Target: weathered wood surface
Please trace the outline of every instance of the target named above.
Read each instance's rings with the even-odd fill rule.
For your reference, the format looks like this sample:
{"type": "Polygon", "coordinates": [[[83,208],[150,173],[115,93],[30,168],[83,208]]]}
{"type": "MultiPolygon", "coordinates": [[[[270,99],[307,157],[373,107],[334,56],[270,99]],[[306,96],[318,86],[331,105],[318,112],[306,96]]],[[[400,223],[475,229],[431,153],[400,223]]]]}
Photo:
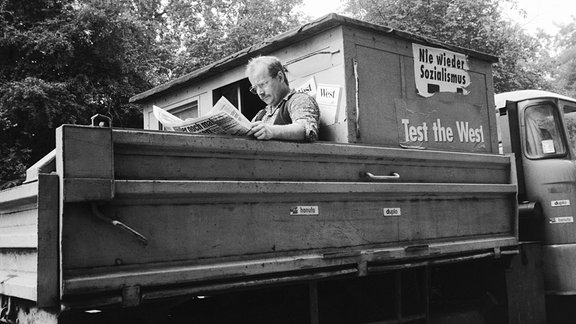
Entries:
{"type": "Polygon", "coordinates": [[[60,225],[61,220],[59,192],[59,177],[55,174],[39,174],[39,190],[37,207],[38,211],[38,245],[37,249],[38,257],[37,261],[38,267],[37,287],[38,287],[37,305],[40,307],[53,307],[58,305],[60,299],[61,275],[60,244],[61,240],[60,225]]]}
{"type": "Polygon", "coordinates": [[[186,180],[198,179],[221,180],[284,180],[289,179],[293,181],[367,181],[358,174],[365,172],[388,175],[392,172],[400,173],[402,182],[457,183],[510,183],[510,161],[509,157],[487,154],[477,154],[396,149],[362,145],[349,145],[324,142],[312,144],[273,142],[264,142],[240,138],[229,138],[217,136],[203,136],[183,134],[123,131],[114,132],[114,143],[115,175],[117,179],[163,179],[186,180]]]}
{"type": "Polygon", "coordinates": [[[492,236],[514,236],[514,224],[506,215],[512,212],[514,207],[506,197],[514,196],[514,186],[500,187],[494,190],[506,195],[477,190],[485,188],[473,186],[467,190],[456,185],[428,186],[419,189],[414,185],[392,184],[302,184],[303,188],[297,189],[296,184],[268,183],[215,184],[190,182],[186,183],[133,183],[125,182],[117,186],[117,199],[109,204],[103,203],[99,206],[103,214],[123,222],[150,239],[146,247],[125,233],[95,218],[86,204],[69,205],[65,211],[64,248],[64,268],[88,268],[115,264],[119,260],[124,264],[143,264],[162,262],[211,259],[215,263],[219,257],[249,258],[253,255],[287,255],[306,251],[401,244],[408,245],[441,240],[456,240],[492,236]],[[319,213],[308,215],[290,215],[295,206],[315,206],[319,213]],[[401,216],[388,216],[384,214],[385,207],[401,210],[401,216]],[[433,193],[425,189],[438,190],[433,193]]]}
{"type": "Polygon", "coordinates": [[[101,291],[112,291],[131,286],[192,285],[182,291],[209,289],[205,286],[238,285],[242,282],[260,282],[269,276],[312,276],[334,267],[366,274],[366,265],[444,257],[513,248],[517,242],[515,184],[510,171],[510,157],[496,155],[395,149],[352,144],[265,142],[240,138],[129,130],[109,130],[110,145],[101,143],[105,130],[98,129],[96,135],[81,136],[85,132],[92,132],[92,128],[75,127],[63,131],[63,152],[59,156],[74,158],[73,168],[61,179],[64,204],[62,223],[62,283],[64,296],[101,291]],[[133,236],[95,216],[92,210],[95,205],[105,218],[119,221],[146,237],[148,244],[144,245],[133,236]],[[98,177],[84,173],[96,161],[94,156],[82,157],[85,150],[100,152],[106,158],[98,161],[98,177]],[[367,172],[386,176],[394,172],[401,174],[398,180],[375,182],[362,175],[367,172]],[[313,207],[313,214],[295,215],[290,212],[299,207],[313,207]],[[399,211],[400,215],[386,215],[387,210],[399,211]]]}
{"type": "Polygon", "coordinates": [[[317,181],[366,182],[370,180],[362,175],[366,172],[381,175],[400,174],[399,181],[405,183],[450,183],[511,184],[510,158],[498,155],[395,149],[372,146],[329,143],[307,144],[303,143],[265,142],[248,139],[160,132],[121,130],[99,129],[91,129],[87,127],[64,127],[62,131],[63,143],[58,146],[58,152],[61,156],[57,164],[64,174],[62,180],[64,201],[106,200],[114,197],[114,180],[208,180],[317,181]],[[75,178],[86,182],[78,187],[75,178]]]}
{"type": "Polygon", "coordinates": [[[381,265],[450,258],[477,253],[497,255],[501,249],[514,249],[517,243],[516,186],[510,172],[511,157],[482,154],[403,150],[351,144],[262,142],[248,139],[156,132],[65,126],[60,129],[55,163],[38,166],[37,180],[0,194],[0,244],[25,251],[14,270],[0,264],[1,275],[18,274],[19,285],[3,285],[4,293],[47,305],[73,300],[80,295],[105,294],[106,300],[118,300],[115,296],[127,287],[141,287],[145,298],[159,298],[195,291],[206,291],[338,275],[364,275],[381,265]],[[362,177],[363,172],[387,175],[398,171],[400,179],[381,182],[362,177]],[[111,223],[120,223],[143,236],[144,241],[111,223]],[[21,232],[10,230],[11,223],[20,227],[21,232]],[[309,212],[295,212],[300,207],[309,212]]]}
{"type": "Polygon", "coordinates": [[[31,300],[35,301],[40,307],[57,305],[60,296],[58,255],[59,251],[59,233],[58,229],[59,215],[59,205],[58,176],[35,173],[33,182],[0,192],[0,294],[31,300]]]}
{"type": "Polygon", "coordinates": [[[38,187],[38,183],[32,183],[2,191],[0,195],[0,276],[1,283],[0,290],[1,294],[27,299],[36,300],[37,256],[37,211],[36,206],[38,187]]]}
{"type": "Polygon", "coordinates": [[[112,133],[110,128],[84,127],[73,127],[61,126],[56,131],[56,171],[60,177],[61,196],[65,202],[75,198],[67,198],[68,194],[74,197],[80,195],[82,200],[97,200],[108,199],[113,196],[113,181],[114,177],[112,141],[112,133]],[[83,188],[69,188],[63,183],[69,178],[79,178],[92,181],[90,185],[83,188]]]}

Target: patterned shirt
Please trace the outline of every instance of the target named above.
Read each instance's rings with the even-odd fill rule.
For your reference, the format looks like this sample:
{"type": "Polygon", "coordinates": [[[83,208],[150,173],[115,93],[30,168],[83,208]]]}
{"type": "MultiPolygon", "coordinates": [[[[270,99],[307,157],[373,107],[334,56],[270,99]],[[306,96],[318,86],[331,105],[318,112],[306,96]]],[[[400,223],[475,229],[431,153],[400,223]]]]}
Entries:
{"type": "Polygon", "coordinates": [[[287,110],[292,123],[297,123],[303,126],[305,130],[305,140],[312,143],[318,139],[318,131],[320,116],[319,106],[314,98],[307,94],[298,92],[292,90],[274,107],[268,105],[256,115],[252,121],[260,120],[267,124],[275,124],[277,118],[284,105],[287,110]]]}

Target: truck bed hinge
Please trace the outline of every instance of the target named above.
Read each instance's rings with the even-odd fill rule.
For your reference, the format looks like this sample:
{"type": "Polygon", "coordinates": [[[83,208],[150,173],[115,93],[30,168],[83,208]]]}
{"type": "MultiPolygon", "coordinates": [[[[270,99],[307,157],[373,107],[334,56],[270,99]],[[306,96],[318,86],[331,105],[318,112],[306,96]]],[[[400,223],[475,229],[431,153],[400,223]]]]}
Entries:
{"type": "Polygon", "coordinates": [[[140,286],[130,286],[126,287],[122,287],[122,306],[125,307],[132,307],[139,306],[141,302],[141,291],[140,286]]]}
{"type": "Polygon", "coordinates": [[[495,259],[499,259],[501,256],[502,255],[500,247],[495,247],[494,250],[494,255],[495,259]]]}

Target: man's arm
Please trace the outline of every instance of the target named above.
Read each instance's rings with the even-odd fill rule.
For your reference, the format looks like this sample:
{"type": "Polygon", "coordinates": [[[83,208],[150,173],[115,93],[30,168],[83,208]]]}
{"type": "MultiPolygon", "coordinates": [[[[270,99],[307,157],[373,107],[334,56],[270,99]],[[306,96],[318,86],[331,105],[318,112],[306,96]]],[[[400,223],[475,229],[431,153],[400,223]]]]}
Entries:
{"type": "Polygon", "coordinates": [[[258,139],[261,140],[277,139],[282,140],[290,140],[301,141],[305,139],[305,128],[299,123],[294,123],[287,125],[270,125],[259,121],[252,123],[252,127],[249,135],[252,135],[258,139]]]}
{"type": "Polygon", "coordinates": [[[307,94],[301,93],[296,93],[290,98],[288,108],[290,117],[294,124],[300,125],[304,131],[304,137],[303,139],[309,142],[313,142],[318,139],[318,135],[320,119],[320,114],[319,107],[315,99],[307,94]]]}

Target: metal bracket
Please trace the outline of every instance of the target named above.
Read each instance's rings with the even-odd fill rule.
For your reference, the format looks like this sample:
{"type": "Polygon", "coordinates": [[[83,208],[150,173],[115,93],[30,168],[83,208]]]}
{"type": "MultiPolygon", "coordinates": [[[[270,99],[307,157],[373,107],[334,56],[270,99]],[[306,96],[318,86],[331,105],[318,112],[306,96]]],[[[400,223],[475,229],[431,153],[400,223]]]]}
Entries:
{"type": "Polygon", "coordinates": [[[92,209],[92,213],[99,219],[109,224],[119,228],[129,233],[138,240],[141,244],[148,245],[148,239],[144,236],[135,230],[123,223],[117,220],[113,220],[108,218],[101,213],[98,209],[97,204],[93,202],[91,205],[92,209]]]}
{"type": "Polygon", "coordinates": [[[499,247],[495,247],[494,250],[494,258],[496,259],[500,259],[502,255],[501,250],[501,248],[499,247]]]}
{"type": "Polygon", "coordinates": [[[126,287],[122,287],[122,306],[125,307],[132,307],[139,306],[141,302],[141,291],[140,286],[130,286],[126,287]]]}
{"type": "Polygon", "coordinates": [[[112,126],[112,119],[109,117],[101,114],[97,114],[91,117],[91,126],[96,127],[107,127],[111,128],[112,126]]]}

